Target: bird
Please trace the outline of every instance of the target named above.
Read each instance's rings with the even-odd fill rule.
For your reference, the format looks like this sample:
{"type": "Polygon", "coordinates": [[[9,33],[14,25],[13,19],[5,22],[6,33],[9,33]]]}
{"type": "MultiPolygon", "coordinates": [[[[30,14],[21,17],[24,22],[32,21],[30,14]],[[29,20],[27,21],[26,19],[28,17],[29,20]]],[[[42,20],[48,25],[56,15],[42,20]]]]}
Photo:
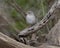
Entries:
{"type": "Polygon", "coordinates": [[[31,25],[34,25],[36,22],[36,17],[32,11],[29,11],[25,14],[27,14],[26,17],[26,22],[31,25]]]}
{"type": "MultiPolygon", "coordinates": [[[[27,11],[26,13],[25,20],[26,18],[26,23],[29,25],[28,28],[31,27],[36,24],[36,17],[32,11],[27,11]]],[[[20,35],[23,34],[25,31],[22,32],[21,32],[17,35],[20,37],[25,37],[29,35],[20,35]]]]}

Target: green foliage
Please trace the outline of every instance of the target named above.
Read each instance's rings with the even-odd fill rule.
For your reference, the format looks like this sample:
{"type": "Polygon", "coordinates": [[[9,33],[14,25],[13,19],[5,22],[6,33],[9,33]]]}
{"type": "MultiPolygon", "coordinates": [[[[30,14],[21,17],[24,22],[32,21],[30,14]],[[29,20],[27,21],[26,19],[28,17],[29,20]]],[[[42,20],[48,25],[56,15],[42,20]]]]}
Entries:
{"type": "Polygon", "coordinates": [[[12,18],[16,21],[16,27],[21,30],[25,28],[26,26],[27,28],[27,25],[25,21],[22,16],[18,13],[17,13],[15,9],[13,9],[11,10],[11,14],[12,18]]]}
{"type": "Polygon", "coordinates": [[[13,18],[16,18],[17,17],[17,13],[16,10],[12,9],[14,10],[11,10],[11,14],[13,18]]]}

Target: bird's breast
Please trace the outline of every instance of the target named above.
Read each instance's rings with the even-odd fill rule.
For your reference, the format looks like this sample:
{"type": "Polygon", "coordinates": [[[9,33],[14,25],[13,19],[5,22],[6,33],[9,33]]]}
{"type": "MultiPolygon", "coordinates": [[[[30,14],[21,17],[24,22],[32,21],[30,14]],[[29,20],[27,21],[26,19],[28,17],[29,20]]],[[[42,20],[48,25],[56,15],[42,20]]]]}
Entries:
{"type": "Polygon", "coordinates": [[[34,15],[27,15],[26,18],[27,23],[32,24],[34,24],[36,20],[34,15]]]}

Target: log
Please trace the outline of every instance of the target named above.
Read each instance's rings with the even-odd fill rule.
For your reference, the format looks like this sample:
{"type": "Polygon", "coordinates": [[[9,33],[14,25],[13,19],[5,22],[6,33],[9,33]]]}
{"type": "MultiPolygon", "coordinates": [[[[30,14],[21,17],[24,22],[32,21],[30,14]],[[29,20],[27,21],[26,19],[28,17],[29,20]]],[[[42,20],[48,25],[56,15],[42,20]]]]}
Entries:
{"type": "Polygon", "coordinates": [[[0,32],[0,48],[34,48],[36,47],[29,46],[18,42],[7,36],[0,32]]]}

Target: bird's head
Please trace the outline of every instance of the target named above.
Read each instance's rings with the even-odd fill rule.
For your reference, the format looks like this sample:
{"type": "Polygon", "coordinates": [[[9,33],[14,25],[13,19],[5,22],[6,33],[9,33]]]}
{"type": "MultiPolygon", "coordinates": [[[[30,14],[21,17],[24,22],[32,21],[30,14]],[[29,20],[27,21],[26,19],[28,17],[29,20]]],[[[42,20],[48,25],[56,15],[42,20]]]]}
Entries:
{"type": "Polygon", "coordinates": [[[29,11],[25,14],[29,15],[27,14],[31,15],[33,15],[35,14],[31,11],[29,11]]]}

